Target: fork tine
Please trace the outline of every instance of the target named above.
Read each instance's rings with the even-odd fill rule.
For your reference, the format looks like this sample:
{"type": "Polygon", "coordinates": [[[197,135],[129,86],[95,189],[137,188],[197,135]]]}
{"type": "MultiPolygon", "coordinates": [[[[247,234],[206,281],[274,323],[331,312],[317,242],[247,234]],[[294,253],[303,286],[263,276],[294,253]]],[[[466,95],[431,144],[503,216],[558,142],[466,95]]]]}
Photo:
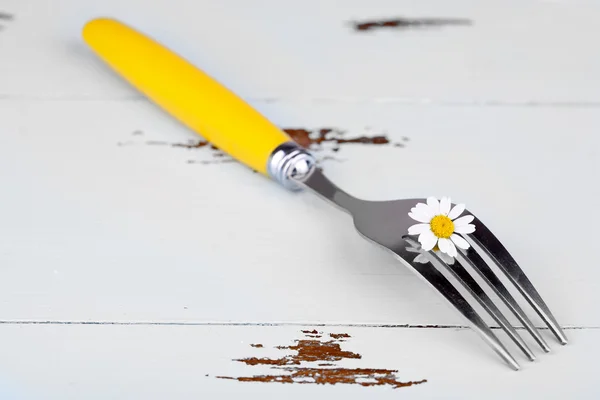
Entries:
{"type": "MultiPolygon", "coordinates": [[[[422,264],[412,261],[412,262],[400,255],[400,259],[410,266],[419,275],[433,288],[441,295],[459,312],[466,318],[472,329],[480,335],[485,342],[489,344],[496,353],[510,366],[515,370],[519,370],[521,367],[468,302],[445,277],[435,268],[427,264],[422,264]]],[[[409,239],[406,240],[412,243],[416,243],[409,239]]]]}
{"type": "Polygon", "coordinates": [[[463,250],[459,251],[457,258],[463,265],[468,264],[479,276],[483,278],[486,282],[506,305],[515,315],[545,352],[549,352],[550,348],[514,298],[489,266],[477,252],[471,249],[465,251],[463,250]]]}
{"type": "Polygon", "coordinates": [[[508,320],[504,316],[491,299],[460,263],[457,259],[454,264],[450,265],[446,263],[436,254],[432,250],[428,253],[432,256],[457,279],[460,283],[490,315],[525,354],[533,362],[536,357],[508,320]]]}
{"type": "Polygon", "coordinates": [[[502,244],[490,230],[476,217],[473,223],[477,228],[472,234],[468,235],[496,264],[500,268],[526,299],[532,307],[544,321],[562,345],[567,344],[567,338],[558,323],[541,297],[521,268],[502,244]]]}

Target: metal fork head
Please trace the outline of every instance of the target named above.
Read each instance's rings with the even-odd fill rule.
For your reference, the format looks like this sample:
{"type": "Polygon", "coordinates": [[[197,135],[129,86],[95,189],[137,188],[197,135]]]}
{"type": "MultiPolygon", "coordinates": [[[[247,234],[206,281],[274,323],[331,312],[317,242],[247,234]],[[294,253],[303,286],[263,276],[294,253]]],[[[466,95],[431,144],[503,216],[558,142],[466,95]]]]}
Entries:
{"type": "MultiPolygon", "coordinates": [[[[484,280],[487,285],[514,314],[544,351],[549,351],[548,345],[518,303],[481,255],[486,254],[516,288],[547,325],[562,345],[567,343],[566,336],[547,306],[531,282],[511,255],[496,237],[476,216],[472,223],[477,228],[474,232],[464,236],[471,246],[466,251],[459,248],[458,254],[453,260],[436,251],[424,251],[415,236],[408,235],[408,228],[416,223],[408,214],[419,203],[426,203],[427,199],[409,199],[402,200],[376,202],[364,201],[353,203],[349,210],[353,216],[356,229],[366,238],[393,252],[406,264],[422,277],[459,311],[467,320],[472,328],[514,369],[519,369],[519,364],[478,314],[448,279],[448,275],[458,282],[485,310],[499,325],[532,362],[535,358],[534,354],[485,291],[473,277],[476,276],[484,280]]],[[[474,215],[466,209],[462,215],[474,215]]]]}
{"type": "MultiPolygon", "coordinates": [[[[364,201],[349,195],[330,182],[320,170],[316,169],[299,181],[302,186],[309,188],[349,213],[353,216],[354,224],[359,233],[368,240],[392,252],[406,265],[411,268],[452,305],[467,321],[470,326],[516,371],[520,368],[519,364],[471,305],[449,280],[448,276],[454,279],[500,326],[532,362],[536,357],[503,314],[474,278],[475,275],[483,280],[520,321],[543,350],[547,352],[550,348],[518,303],[481,255],[486,254],[516,288],[547,325],[562,345],[567,343],[566,337],[546,304],[518,264],[492,232],[478,219],[474,216],[475,232],[463,236],[471,246],[466,250],[459,250],[455,258],[449,258],[436,251],[424,251],[415,236],[408,235],[409,228],[417,222],[408,215],[418,203],[427,203],[426,199],[419,198],[388,201],[364,201]]],[[[474,215],[465,209],[461,215],[474,215]]]]}

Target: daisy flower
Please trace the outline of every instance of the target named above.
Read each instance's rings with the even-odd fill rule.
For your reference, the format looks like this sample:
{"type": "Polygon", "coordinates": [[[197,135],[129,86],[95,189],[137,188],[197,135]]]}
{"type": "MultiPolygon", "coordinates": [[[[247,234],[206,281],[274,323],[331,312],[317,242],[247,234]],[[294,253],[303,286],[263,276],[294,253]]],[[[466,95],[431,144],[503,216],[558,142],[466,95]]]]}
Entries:
{"type": "Polygon", "coordinates": [[[440,201],[433,197],[428,197],[427,204],[419,203],[407,214],[412,218],[420,223],[410,227],[408,231],[410,235],[419,235],[418,239],[424,251],[430,251],[437,247],[441,253],[444,253],[451,257],[456,257],[457,253],[456,245],[462,249],[467,249],[471,246],[461,235],[468,234],[475,231],[475,226],[471,223],[475,218],[471,215],[459,216],[465,211],[465,204],[459,204],[451,209],[451,202],[449,197],[442,197],[440,201]]]}

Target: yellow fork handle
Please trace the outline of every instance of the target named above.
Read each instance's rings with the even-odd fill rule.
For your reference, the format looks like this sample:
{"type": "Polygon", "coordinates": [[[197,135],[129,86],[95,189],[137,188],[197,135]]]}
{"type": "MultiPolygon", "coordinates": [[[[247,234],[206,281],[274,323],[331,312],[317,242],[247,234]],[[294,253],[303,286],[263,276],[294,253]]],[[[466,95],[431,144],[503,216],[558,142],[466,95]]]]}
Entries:
{"type": "Polygon", "coordinates": [[[104,61],[133,86],[185,125],[203,137],[221,150],[253,169],[267,175],[267,164],[271,155],[276,148],[286,142],[291,141],[290,137],[240,98],[209,76],[179,56],[143,34],[116,20],[107,18],[98,18],[88,22],[83,29],[84,40],[104,61]]]}

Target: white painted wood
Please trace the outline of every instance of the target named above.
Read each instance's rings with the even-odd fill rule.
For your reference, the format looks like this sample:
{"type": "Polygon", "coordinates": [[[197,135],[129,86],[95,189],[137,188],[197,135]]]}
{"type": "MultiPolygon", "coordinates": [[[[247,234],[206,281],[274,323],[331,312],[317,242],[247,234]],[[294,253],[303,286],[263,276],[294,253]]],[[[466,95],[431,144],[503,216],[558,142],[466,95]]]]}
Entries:
{"type": "Polygon", "coordinates": [[[600,324],[598,278],[595,256],[600,191],[598,150],[600,59],[596,53],[600,7],[597,1],[351,1],[135,0],[3,0],[0,11],[15,17],[0,19],[0,339],[0,399],[213,398],[374,398],[593,398],[599,397],[594,378],[600,324]],[[294,128],[339,127],[348,137],[386,135],[392,143],[387,146],[347,144],[336,153],[328,143],[317,153],[328,175],[351,193],[371,200],[445,194],[464,202],[494,230],[514,254],[564,327],[572,343],[563,348],[544,330],[553,351],[514,374],[471,331],[459,328],[464,322],[404,266],[357,235],[348,217],[310,193],[290,194],[263,177],[204,148],[189,149],[171,145],[200,139],[144,100],[97,60],[80,40],[80,28],[87,19],[102,15],[118,17],[151,34],[235,90],[280,126],[294,128]],[[426,384],[402,389],[244,383],[214,379],[216,375],[242,376],[256,371],[231,359],[256,356],[299,338],[301,328],[351,333],[348,349],[364,356],[349,367],[397,369],[406,380],[429,379],[426,384]],[[356,33],[348,21],[391,18],[471,18],[473,25],[356,33]],[[452,326],[448,328],[398,328],[423,325],[452,326]],[[252,342],[261,342],[270,349],[251,349],[252,342]]]}
{"type": "Polygon", "coordinates": [[[558,348],[535,363],[523,363],[523,369],[517,373],[496,362],[495,356],[467,330],[439,329],[379,329],[336,327],[318,328],[325,332],[348,333],[353,337],[341,345],[342,349],[360,354],[362,359],[341,360],[338,365],[347,368],[375,368],[397,370],[398,379],[405,381],[427,379],[426,383],[416,386],[394,389],[390,387],[364,387],[340,384],[334,385],[251,383],[217,379],[216,376],[251,376],[277,373],[268,367],[250,366],[231,360],[250,357],[278,358],[293,351],[276,350],[272,347],[293,345],[295,339],[302,339],[301,327],[159,326],[59,326],[1,325],[0,340],[4,343],[0,365],[0,395],[7,400],[26,400],[43,398],[48,400],[145,398],[149,400],[171,398],[175,399],[206,398],[232,399],[242,397],[250,399],[268,398],[315,399],[335,398],[354,399],[477,399],[536,398],[542,394],[546,399],[596,399],[599,393],[595,380],[596,374],[595,364],[600,354],[596,344],[600,337],[598,330],[582,330],[570,331],[573,342],[570,346],[558,348]],[[263,349],[249,347],[254,343],[264,344],[263,349]]]}
{"type": "Polygon", "coordinates": [[[594,49],[598,45],[600,6],[596,1],[457,1],[313,0],[308,1],[246,0],[207,1],[185,0],[107,0],[100,2],[92,0],[4,0],[1,8],[16,15],[14,20],[6,23],[0,38],[0,96],[38,98],[124,98],[138,95],[106,72],[80,40],[80,29],[88,19],[103,15],[120,18],[162,41],[247,98],[306,99],[357,101],[376,99],[380,101],[485,104],[503,103],[534,104],[540,103],[575,104],[600,102],[600,59],[594,49]],[[426,18],[464,18],[472,20],[472,26],[448,26],[439,28],[359,33],[353,31],[350,21],[399,17],[411,19],[426,18]]]}
{"type": "MultiPolygon", "coordinates": [[[[405,267],[357,235],[348,217],[310,193],[292,194],[239,164],[188,164],[188,160],[215,160],[209,148],[189,149],[144,145],[145,141],[185,142],[199,138],[144,101],[4,101],[0,108],[11,125],[1,145],[3,205],[0,211],[2,245],[0,279],[0,314],[4,320],[169,321],[306,321],[431,324],[462,324],[459,318],[405,267]]],[[[327,174],[350,192],[370,200],[447,194],[467,203],[499,236],[523,266],[563,325],[599,326],[597,278],[599,270],[591,260],[600,216],[594,207],[584,212],[598,197],[599,137],[595,134],[600,118],[594,109],[435,107],[384,105],[261,104],[257,106],[280,126],[339,127],[354,135],[385,131],[394,143],[408,135],[407,147],[346,145],[337,153],[324,151],[342,161],[323,161],[327,174]]]]}

